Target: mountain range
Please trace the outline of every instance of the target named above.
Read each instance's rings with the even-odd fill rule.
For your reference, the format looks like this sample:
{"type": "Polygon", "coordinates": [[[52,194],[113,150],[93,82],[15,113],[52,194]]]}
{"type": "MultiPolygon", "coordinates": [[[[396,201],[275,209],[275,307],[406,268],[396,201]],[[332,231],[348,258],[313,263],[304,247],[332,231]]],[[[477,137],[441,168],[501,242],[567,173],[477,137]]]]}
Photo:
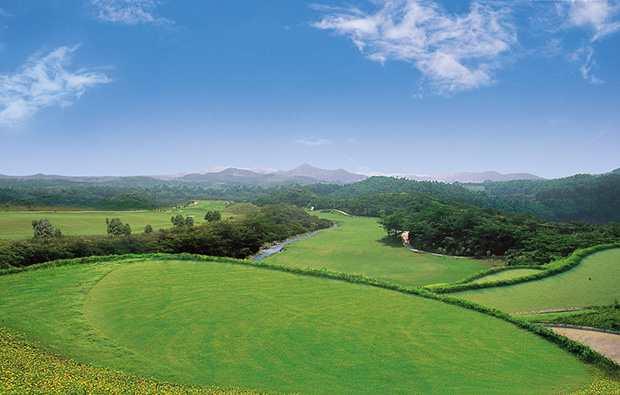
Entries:
{"type": "MultiPolygon", "coordinates": [[[[389,176],[421,181],[437,181],[449,183],[459,182],[464,183],[481,183],[488,180],[493,181],[507,181],[519,179],[541,179],[541,177],[527,173],[501,174],[493,171],[481,172],[440,173],[430,176],[411,174],[391,174],[375,173],[365,174],[349,172],[343,169],[329,170],[314,167],[305,163],[295,168],[287,171],[262,168],[254,168],[248,169],[219,166],[209,170],[197,173],[182,173],[171,175],[148,176],[148,178],[167,181],[196,182],[212,184],[237,184],[260,185],[289,184],[297,183],[301,184],[322,183],[347,184],[360,181],[372,176],[389,176]]],[[[46,180],[59,179],[80,182],[102,183],[122,179],[128,177],[100,176],[96,177],[82,176],[68,176],[36,174],[28,176],[10,176],[0,175],[0,179],[39,180],[46,180]]]]}

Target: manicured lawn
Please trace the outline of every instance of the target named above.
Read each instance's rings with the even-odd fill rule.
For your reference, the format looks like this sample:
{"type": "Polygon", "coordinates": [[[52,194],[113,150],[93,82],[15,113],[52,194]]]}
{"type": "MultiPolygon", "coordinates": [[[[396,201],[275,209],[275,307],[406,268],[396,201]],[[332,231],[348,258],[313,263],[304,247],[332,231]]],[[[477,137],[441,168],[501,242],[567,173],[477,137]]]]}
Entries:
{"type": "Polygon", "coordinates": [[[0,324],[26,334],[47,348],[80,361],[126,370],[144,376],[153,376],[191,384],[220,384],[259,389],[312,394],[547,394],[568,393],[593,379],[591,368],[545,340],[501,320],[452,305],[373,287],[231,264],[182,261],[138,260],[133,262],[79,265],[33,271],[0,277],[0,324]]]}
{"type": "Polygon", "coordinates": [[[0,239],[25,239],[33,237],[32,221],[47,218],[55,228],[59,228],[64,235],[103,235],[107,234],[105,219],[117,217],[124,223],[129,223],[133,232],[142,233],[146,225],[150,224],[155,231],[161,228],[170,228],[172,224],[170,218],[178,214],[186,215],[195,215],[196,223],[203,222],[205,213],[211,210],[217,210],[221,211],[225,209],[225,203],[217,201],[202,201],[197,205],[169,212],[161,211],[88,211],[28,212],[0,212],[0,239]]]}
{"type": "Polygon", "coordinates": [[[521,277],[540,272],[540,270],[536,269],[529,269],[523,268],[525,269],[517,269],[507,270],[485,276],[472,281],[473,283],[480,282],[491,282],[501,280],[505,280],[514,278],[521,277]]]}
{"type": "Polygon", "coordinates": [[[484,305],[498,308],[506,312],[516,312],[591,306],[598,305],[609,305],[620,299],[620,249],[612,249],[595,253],[587,257],[578,265],[569,271],[550,277],[541,280],[504,287],[491,288],[454,293],[450,295],[473,301],[484,305]]]}
{"type": "Polygon", "coordinates": [[[387,238],[385,232],[377,222],[377,218],[357,217],[348,217],[338,213],[328,214],[320,212],[316,215],[342,223],[338,228],[319,232],[316,236],[298,241],[287,246],[286,251],[266,258],[266,261],[289,266],[307,267],[320,269],[325,268],[341,272],[361,274],[408,286],[419,286],[438,283],[452,282],[487,268],[478,261],[471,259],[446,258],[412,252],[403,247],[401,242],[387,238]]]}

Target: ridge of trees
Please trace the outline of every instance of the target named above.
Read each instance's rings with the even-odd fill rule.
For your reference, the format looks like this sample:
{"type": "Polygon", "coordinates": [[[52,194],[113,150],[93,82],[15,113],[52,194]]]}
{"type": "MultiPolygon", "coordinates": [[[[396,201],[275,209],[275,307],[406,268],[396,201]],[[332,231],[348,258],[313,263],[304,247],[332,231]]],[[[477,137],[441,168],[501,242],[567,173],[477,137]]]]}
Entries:
{"type": "Polygon", "coordinates": [[[482,184],[474,184],[485,190],[472,189],[458,183],[452,184],[430,181],[417,181],[400,178],[378,176],[343,186],[317,184],[290,188],[276,191],[252,200],[257,205],[281,203],[289,203],[304,207],[313,206],[317,208],[342,208],[349,205],[351,214],[377,216],[377,210],[367,206],[363,202],[369,196],[391,193],[423,194],[441,199],[455,201],[481,208],[493,208],[515,213],[528,212],[541,219],[559,222],[582,221],[592,223],[620,222],[620,173],[608,173],[601,175],[580,175],[554,180],[519,180],[503,182],[486,182],[482,184]]]}

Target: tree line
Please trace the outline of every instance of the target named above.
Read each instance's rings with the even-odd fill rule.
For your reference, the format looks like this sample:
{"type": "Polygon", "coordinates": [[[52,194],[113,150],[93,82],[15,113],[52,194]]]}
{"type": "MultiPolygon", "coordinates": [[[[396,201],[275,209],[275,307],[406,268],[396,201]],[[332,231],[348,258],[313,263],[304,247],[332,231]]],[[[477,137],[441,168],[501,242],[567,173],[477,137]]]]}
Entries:
{"type": "Polygon", "coordinates": [[[35,238],[31,240],[0,241],[0,269],[6,269],[12,266],[20,267],[60,259],[121,254],[172,253],[187,253],[238,258],[245,258],[257,253],[263,244],[287,239],[296,235],[330,227],[331,221],[312,216],[300,208],[290,205],[265,206],[239,220],[213,220],[194,227],[186,222],[171,229],[139,234],[127,234],[127,224],[116,218],[111,219],[106,226],[119,230],[119,234],[113,231],[109,232],[109,236],[70,236],[35,238]]]}

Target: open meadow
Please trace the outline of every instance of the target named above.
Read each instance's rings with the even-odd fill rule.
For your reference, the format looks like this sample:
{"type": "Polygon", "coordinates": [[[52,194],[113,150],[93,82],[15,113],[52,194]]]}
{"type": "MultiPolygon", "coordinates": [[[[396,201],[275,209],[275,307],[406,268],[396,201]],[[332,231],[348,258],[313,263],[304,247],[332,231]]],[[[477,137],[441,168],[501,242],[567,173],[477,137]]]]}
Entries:
{"type": "Polygon", "coordinates": [[[499,309],[506,312],[517,312],[592,306],[597,305],[609,305],[620,299],[620,249],[611,249],[598,252],[585,258],[575,267],[565,272],[539,280],[503,287],[497,287],[453,293],[449,295],[499,309]]]}
{"type": "Polygon", "coordinates": [[[314,268],[319,269],[324,268],[341,272],[360,274],[407,286],[419,286],[456,281],[488,268],[475,259],[442,257],[408,251],[399,241],[388,238],[376,218],[346,216],[339,213],[324,213],[318,212],[314,214],[341,224],[338,228],[320,232],[316,236],[298,241],[286,247],[286,252],[267,257],[266,261],[282,265],[314,268]]]}
{"type": "Polygon", "coordinates": [[[171,217],[180,214],[185,216],[194,215],[196,223],[202,222],[206,212],[212,210],[223,211],[226,207],[226,203],[221,201],[199,201],[197,205],[164,211],[36,211],[20,212],[0,211],[0,229],[1,227],[0,239],[27,239],[33,237],[32,221],[44,218],[49,220],[55,228],[59,228],[64,235],[106,235],[106,218],[113,218],[117,217],[124,223],[129,223],[134,233],[142,233],[146,225],[150,224],[154,230],[172,227],[171,217]]]}
{"type": "Polygon", "coordinates": [[[537,336],[491,316],[432,300],[373,287],[228,263],[140,259],[116,262],[76,265],[37,270],[0,277],[0,324],[12,330],[21,332],[47,349],[78,361],[185,384],[241,386],[245,388],[311,394],[416,394],[546,394],[573,393],[594,380],[593,369],[565,351],[537,336]]]}

